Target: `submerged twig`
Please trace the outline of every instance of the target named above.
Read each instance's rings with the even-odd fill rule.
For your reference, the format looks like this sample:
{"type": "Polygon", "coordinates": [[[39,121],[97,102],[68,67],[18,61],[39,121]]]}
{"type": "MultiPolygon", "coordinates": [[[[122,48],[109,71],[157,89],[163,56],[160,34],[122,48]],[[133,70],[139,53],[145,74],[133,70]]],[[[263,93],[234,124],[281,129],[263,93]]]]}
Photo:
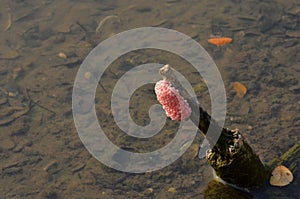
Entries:
{"type": "Polygon", "coordinates": [[[44,106],[38,103],[40,102],[36,101],[32,100],[32,99],[29,94],[28,91],[30,90],[27,88],[26,87],[25,91],[28,98],[33,104],[34,105],[35,105],[45,110],[54,114],[55,114],[57,113],[44,106]]]}
{"type": "Polygon", "coordinates": [[[101,83],[100,80],[98,83],[101,87],[106,94],[107,92],[107,91],[101,83]]]}
{"type": "Polygon", "coordinates": [[[108,70],[115,78],[116,79],[120,78],[118,76],[118,75],[109,68],[108,70]]]}
{"type": "Polygon", "coordinates": [[[87,32],[87,29],[78,21],[76,21],[76,24],[85,32],[87,32]]]}
{"type": "Polygon", "coordinates": [[[104,23],[108,20],[115,18],[120,18],[118,16],[114,15],[109,15],[111,16],[107,16],[100,21],[95,31],[96,33],[100,32],[100,30],[104,23]]]}
{"type": "Polygon", "coordinates": [[[10,26],[11,28],[12,21],[12,17],[11,13],[8,13],[8,17],[7,24],[4,30],[5,31],[9,30],[10,26]]]}

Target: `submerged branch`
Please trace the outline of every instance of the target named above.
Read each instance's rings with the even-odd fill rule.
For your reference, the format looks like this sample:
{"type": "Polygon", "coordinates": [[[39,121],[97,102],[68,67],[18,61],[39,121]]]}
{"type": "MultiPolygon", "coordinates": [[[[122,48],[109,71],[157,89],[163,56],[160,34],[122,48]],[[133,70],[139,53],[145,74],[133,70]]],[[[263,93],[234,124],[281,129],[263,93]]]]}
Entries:
{"type": "Polygon", "coordinates": [[[264,183],[270,174],[268,169],[266,169],[262,162],[242,136],[238,129],[232,130],[220,127],[216,121],[200,106],[197,100],[193,99],[181,85],[177,79],[173,71],[169,65],[166,65],[160,69],[160,73],[163,77],[163,79],[170,82],[181,94],[188,102],[192,110],[190,118],[200,131],[205,135],[210,144],[210,140],[218,140],[216,144],[212,148],[206,152],[206,158],[208,162],[213,168],[215,171],[217,176],[227,183],[234,186],[244,188],[248,188],[260,186],[264,183]],[[209,127],[213,129],[213,131],[221,131],[220,137],[214,137],[219,136],[218,132],[214,135],[208,135],[207,132],[209,127]]]}

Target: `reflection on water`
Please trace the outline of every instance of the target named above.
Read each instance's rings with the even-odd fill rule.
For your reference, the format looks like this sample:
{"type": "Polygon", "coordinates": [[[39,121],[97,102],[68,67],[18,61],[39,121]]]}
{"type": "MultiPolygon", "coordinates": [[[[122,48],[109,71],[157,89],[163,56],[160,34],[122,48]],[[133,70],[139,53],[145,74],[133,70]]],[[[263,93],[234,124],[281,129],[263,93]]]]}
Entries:
{"type": "MultiPolygon", "coordinates": [[[[186,34],[201,44],[212,56],[221,72],[228,97],[226,126],[230,128],[239,128],[248,141],[264,162],[279,157],[299,140],[300,117],[299,112],[300,70],[299,49],[300,26],[299,28],[300,3],[292,0],[267,1],[263,2],[250,0],[212,1],[173,0],[155,1],[96,0],[92,1],[58,0],[36,1],[2,0],[0,10],[0,89],[0,107],[0,155],[1,161],[0,188],[1,198],[168,198],[202,198],[207,184],[212,179],[212,172],[205,160],[193,160],[198,144],[202,138],[200,134],[190,149],[178,160],[169,166],[159,171],[139,175],[122,173],[106,167],[92,157],[82,144],[74,126],[71,107],[71,98],[74,79],[80,65],[88,53],[100,42],[117,33],[134,28],[148,26],[171,28],[186,34]],[[208,43],[209,35],[226,36],[234,39],[232,43],[218,47],[208,43]],[[242,97],[237,96],[233,88],[233,82],[241,82],[247,89],[247,93],[242,97]]],[[[96,98],[96,109],[99,120],[108,137],[116,144],[128,150],[144,152],[162,147],[174,137],[178,124],[168,121],[163,131],[151,139],[140,140],[126,135],[115,125],[110,108],[110,97],[115,84],[125,72],[138,65],[148,63],[169,63],[187,78],[195,89],[200,104],[210,112],[210,97],[202,79],[196,72],[186,72],[188,67],[193,71],[189,63],[172,53],[150,50],[132,52],[115,61],[104,74],[97,89],[96,98]]],[[[133,94],[130,104],[131,117],[138,125],[146,125],[150,122],[148,114],[149,109],[156,101],[152,84],[141,87],[133,94]]],[[[299,170],[294,175],[295,179],[294,183],[279,193],[291,198],[298,196],[299,170]]],[[[81,107],[87,111],[90,107],[81,107]]]]}

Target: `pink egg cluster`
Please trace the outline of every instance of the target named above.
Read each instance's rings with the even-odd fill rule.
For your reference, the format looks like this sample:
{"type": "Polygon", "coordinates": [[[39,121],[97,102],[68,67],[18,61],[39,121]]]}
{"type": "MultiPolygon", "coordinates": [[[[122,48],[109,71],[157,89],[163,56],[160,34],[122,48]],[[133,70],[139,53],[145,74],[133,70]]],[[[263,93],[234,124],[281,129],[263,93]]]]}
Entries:
{"type": "Polygon", "coordinates": [[[164,80],[160,80],[162,81],[157,82],[155,86],[155,91],[157,98],[157,99],[161,105],[162,105],[164,110],[166,111],[166,115],[172,119],[172,120],[181,121],[187,119],[191,114],[191,109],[189,105],[185,99],[181,96],[178,90],[173,87],[171,83],[164,80]]]}

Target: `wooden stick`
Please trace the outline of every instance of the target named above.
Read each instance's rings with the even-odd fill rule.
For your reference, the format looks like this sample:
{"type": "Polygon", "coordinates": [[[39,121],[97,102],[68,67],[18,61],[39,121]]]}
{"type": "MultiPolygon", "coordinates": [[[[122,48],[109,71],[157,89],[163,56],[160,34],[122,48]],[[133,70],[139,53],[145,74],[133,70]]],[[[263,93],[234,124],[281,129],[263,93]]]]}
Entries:
{"type": "Polygon", "coordinates": [[[170,66],[167,65],[160,69],[160,74],[162,75],[164,80],[169,81],[175,88],[179,90],[180,94],[185,97],[192,110],[190,118],[202,133],[206,135],[206,139],[210,142],[210,140],[218,140],[211,150],[207,150],[206,158],[208,162],[213,168],[217,176],[229,185],[242,188],[248,188],[260,186],[266,181],[269,176],[270,172],[263,164],[257,155],[256,155],[237,129],[233,130],[220,127],[216,121],[193,99],[192,99],[180,84],[170,66]],[[208,137],[207,132],[210,125],[214,131],[220,130],[222,135],[218,138],[213,135],[208,137]],[[200,120],[196,117],[200,115],[200,120]],[[194,112],[198,110],[198,114],[194,112]]]}

